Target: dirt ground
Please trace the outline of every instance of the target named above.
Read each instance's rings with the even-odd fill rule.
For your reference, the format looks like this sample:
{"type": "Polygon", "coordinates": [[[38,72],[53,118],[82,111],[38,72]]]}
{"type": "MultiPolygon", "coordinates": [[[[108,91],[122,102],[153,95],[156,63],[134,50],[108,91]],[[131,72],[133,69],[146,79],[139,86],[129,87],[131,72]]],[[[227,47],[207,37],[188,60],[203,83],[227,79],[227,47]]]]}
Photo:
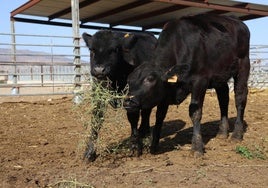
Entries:
{"type": "MultiPolygon", "coordinates": [[[[188,112],[189,99],[185,100],[180,106],[171,106],[165,120],[158,154],[152,155],[145,150],[141,157],[132,157],[119,151],[111,153],[104,152],[95,162],[87,163],[82,157],[84,148],[82,143],[85,139],[86,131],[83,125],[83,119],[77,112],[79,108],[74,107],[70,96],[38,97],[0,97],[0,142],[0,187],[6,188],[11,187],[97,187],[179,187],[255,187],[268,187],[268,109],[268,91],[251,91],[248,98],[248,102],[245,114],[245,120],[248,126],[242,142],[234,143],[229,140],[216,138],[219,120],[219,109],[215,94],[207,93],[204,105],[202,123],[202,133],[206,152],[204,157],[196,159],[190,153],[191,144],[192,128],[188,112]],[[236,150],[237,146],[242,149],[240,155],[236,150]]],[[[110,135],[106,140],[108,144],[127,139],[130,133],[130,127],[125,117],[126,112],[122,111],[123,119],[114,118],[118,121],[105,123],[101,136],[110,135]]],[[[230,94],[229,114],[231,129],[236,115],[233,93],[230,94]]],[[[152,126],[154,121],[154,113],[152,113],[152,126]]]]}

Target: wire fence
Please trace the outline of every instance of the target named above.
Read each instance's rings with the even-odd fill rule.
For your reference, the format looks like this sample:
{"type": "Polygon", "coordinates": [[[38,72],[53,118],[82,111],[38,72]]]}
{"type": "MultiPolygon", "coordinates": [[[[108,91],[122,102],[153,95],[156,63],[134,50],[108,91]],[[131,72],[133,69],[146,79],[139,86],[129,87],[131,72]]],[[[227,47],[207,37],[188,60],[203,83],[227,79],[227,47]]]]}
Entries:
{"type": "MultiPolygon", "coordinates": [[[[21,95],[44,95],[67,94],[73,94],[73,91],[77,74],[75,70],[74,58],[77,58],[73,51],[75,47],[79,47],[80,51],[79,60],[80,58],[81,67],[79,75],[81,77],[79,85],[83,85],[89,77],[90,68],[89,65],[89,54],[88,50],[85,46],[84,42],[80,39],[80,45],[78,46],[73,45],[73,37],[67,36],[37,35],[0,33],[0,96],[21,95]]],[[[268,87],[268,45],[251,45],[250,53],[251,65],[251,71],[248,83],[250,88],[256,88],[260,89],[268,87]]],[[[232,92],[233,85],[232,79],[229,84],[232,92]]]]}

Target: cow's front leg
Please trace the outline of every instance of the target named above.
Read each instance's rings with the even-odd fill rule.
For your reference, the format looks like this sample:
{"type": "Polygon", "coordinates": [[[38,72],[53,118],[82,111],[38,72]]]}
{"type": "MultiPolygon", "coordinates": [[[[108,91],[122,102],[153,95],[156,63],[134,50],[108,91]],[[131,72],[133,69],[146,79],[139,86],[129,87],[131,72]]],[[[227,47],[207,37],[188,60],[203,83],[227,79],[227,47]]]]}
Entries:
{"type": "Polygon", "coordinates": [[[143,138],[147,136],[148,135],[150,135],[150,118],[151,110],[153,109],[145,109],[141,110],[141,124],[138,131],[139,131],[139,134],[141,138],[143,138]]]}
{"type": "Polygon", "coordinates": [[[156,121],[155,125],[153,129],[153,136],[150,151],[153,154],[157,152],[157,150],[159,143],[161,133],[161,129],[163,124],[163,122],[166,116],[168,108],[169,105],[165,102],[157,106],[156,117],[156,121]]]}
{"type": "Polygon", "coordinates": [[[95,143],[98,137],[98,131],[92,129],[91,134],[87,143],[86,149],[84,154],[84,158],[88,160],[90,162],[94,161],[95,160],[97,156],[96,154],[95,143]]]}
{"type": "Polygon", "coordinates": [[[87,143],[86,149],[84,154],[84,158],[88,160],[90,162],[94,161],[96,158],[97,157],[96,152],[95,144],[97,139],[98,139],[98,134],[100,129],[102,125],[102,123],[98,124],[93,124],[95,125],[91,127],[91,132],[89,136],[89,139],[87,143]]]}
{"type": "Polygon", "coordinates": [[[98,139],[98,134],[102,126],[104,120],[103,115],[104,117],[104,110],[105,104],[102,102],[97,102],[97,104],[95,108],[94,108],[92,112],[91,123],[91,131],[84,155],[84,159],[85,158],[90,162],[94,161],[96,158],[97,157],[96,152],[95,144],[97,139],[98,139]]]}
{"type": "Polygon", "coordinates": [[[192,102],[189,107],[189,114],[191,118],[193,125],[193,129],[192,146],[192,151],[193,151],[195,156],[198,157],[202,155],[203,155],[204,151],[204,145],[202,139],[200,123],[202,115],[202,108],[199,107],[201,106],[197,103],[192,102]]]}
{"type": "Polygon", "coordinates": [[[142,153],[142,140],[139,134],[138,128],[139,114],[140,114],[139,111],[134,111],[136,112],[127,112],[128,121],[130,122],[131,126],[131,146],[132,154],[133,156],[136,150],[137,152],[137,156],[140,156],[142,153]]]}
{"type": "Polygon", "coordinates": [[[192,121],[193,125],[193,129],[192,146],[192,150],[194,154],[195,157],[199,157],[203,155],[204,153],[204,145],[202,139],[201,130],[201,126],[200,124],[202,116],[202,111],[203,103],[206,91],[207,86],[207,82],[204,80],[198,80],[193,86],[193,90],[191,96],[191,102],[189,108],[189,115],[192,121]]]}

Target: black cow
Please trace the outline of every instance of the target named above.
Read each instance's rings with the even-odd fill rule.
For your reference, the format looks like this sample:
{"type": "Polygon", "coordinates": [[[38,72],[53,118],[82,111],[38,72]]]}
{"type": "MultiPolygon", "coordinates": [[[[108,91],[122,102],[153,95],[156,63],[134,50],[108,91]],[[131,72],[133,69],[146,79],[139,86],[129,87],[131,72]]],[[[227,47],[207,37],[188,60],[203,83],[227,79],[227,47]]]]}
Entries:
{"type": "MultiPolygon", "coordinates": [[[[82,36],[87,46],[90,50],[90,57],[91,75],[97,79],[97,81],[109,79],[111,82],[111,86],[109,89],[120,92],[126,87],[127,79],[128,75],[139,65],[150,60],[152,56],[152,53],[155,48],[157,40],[151,33],[147,32],[137,32],[129,33],[119,32],[107,30],[102,30],[97,32],[92,36],[84,32],[82,36]]],[[[92,130],[92,134],[90,139],[86,150],[85,157],[91,161],[96,158],[96,153],[93,142],[98,136],[98,132],[102,125],[94,125],[94,130],[92,130]]],[[[144,117],[140,127],[140,133],[143,135],[147,134],[150,130],[148,114],[152,111],[147,109],[142,111],[142,116],[146,116],[144,117]]],[[[97,107],[103,106],[100,101],[96,108],[93,111],[94,116],[103,116],[103,111],[97,107]]],[[[117,105],[115,101],[110,102],[114,107],[117,105]]]]}
{"type": "Polygon", "coordinates": [[[112,82],[112,89],[120,91],[126,86],[127,78],[131,71],[132,72],[134,68],[141,64],[142,62],[149,61],[152,56],[152,52],[155,48],[157,40],[152,34],[147,32],[138,33],[130,33],[118,32],[107,30],[103,30],[97,32],[92,36],[84,32],[82,36],[87,46],[90,50],[90,57],[91,75],[99,79],[104,79],[109,78],[112,82]]]}
{"type": "MultiPolygon", "coordinates": [[[[218,135],[227,138],[229,125],[228,119],[229,88],[227,83],[230,78],[234,78],[234,84],[235,100],[237,112],[237,117],[232,135],[232,139],[242,140],[244,127],[244,112],[247,100],[247,95],[248,91],[247,82],[250,68],[249,55],[249,44],[250,34],[247,26],[237,19],[232,17],[204,14],[200,15],[186,17],[168,22],[164,27],[159,38],[152,63],[144,64],[138,67],[130,74],[128,79],[129,89],[129,96],[124,105],[130,114],[137,114],[140,109],[150,109],[157,105],[156,120],[151,147],[151,153],[155,152],[159,142],[161,127],[170,104],[180,104],[191,93],[191,100],[189,108],[189,115],[193,124],[192,150],[196,156],[203,155],[204,149],[200,128],[200,123],[202,115],[202,108],[206,91],[209,88],[215,88],[219,103],[221,115],[221,121],[219,127],[218,135]]],[[[137,116],[133,115],[133,119],[129,119],[133,130],[136,128],[137,116]]],[[[142,147],[141,142],[136,143],[138,149],[142,147]]],[[[136,139],[139,140],[138,134],[136,139]]]]}

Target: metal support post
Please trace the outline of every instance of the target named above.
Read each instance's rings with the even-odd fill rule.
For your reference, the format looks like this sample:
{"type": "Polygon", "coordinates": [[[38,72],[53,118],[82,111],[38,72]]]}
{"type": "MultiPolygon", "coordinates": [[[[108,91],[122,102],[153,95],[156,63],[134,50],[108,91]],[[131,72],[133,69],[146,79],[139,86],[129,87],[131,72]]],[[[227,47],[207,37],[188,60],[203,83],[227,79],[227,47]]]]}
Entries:
{"type": "Polygon", "coordinates": [[[79,0],[71,0],[72,14],[72,23],[73,33],[73,37],[74,51],[73,49],[74,57],[75,74],[74,81],[74,97],[73,99],[74,103],[78,104],[79,103],[82,101],[81,92],[81,71],[80,52],[80,36],[79,27],[80,29],[79,21],[80,23],[79,14],[79,0]]]}
{"type": "Polygon", "coordinates": [[[11,93],[12,95],[16,95],[19,94],[19,87],[16,86],[18,82],[17,72],[16,59],[16,43],[15,26],[15,21],[13,20],[11,20],[11,45],[12,43],[11,49],[12,57],[12,61],[14,65],[13,83],[13,88],[12,86],[11,93]]]}

